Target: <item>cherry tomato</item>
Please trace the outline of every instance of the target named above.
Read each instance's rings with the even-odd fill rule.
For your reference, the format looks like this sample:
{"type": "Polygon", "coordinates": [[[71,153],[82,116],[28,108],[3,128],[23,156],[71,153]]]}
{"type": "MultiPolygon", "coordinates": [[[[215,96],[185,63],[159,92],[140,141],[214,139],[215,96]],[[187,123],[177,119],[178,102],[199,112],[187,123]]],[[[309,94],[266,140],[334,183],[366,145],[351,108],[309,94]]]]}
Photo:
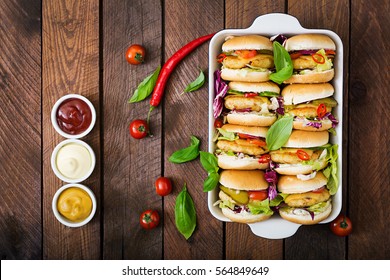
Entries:
{"type": "Polygon", "coordinates": [[[144,120],[137,119],[132,122],[131,123],[129,127],[130,134],[133,138],[138,139],[140,139],[146,137],[148,133],[148,125],[146,121],[144,120]]]}
{"type": "Polygon", "coordinates": [[[252,200],[261,200],[259,201],[265,200],[268,196],[268,192],[267,190],[264,190],[260,191],[248,191],[249,198],[252,200]]]}
{"type": "Polygon", "coordinates": [[[158,212],[156,210],[152,210],[150,209],[145,211],[140,215],[140,219],[139,219],[141,226],[145,229],[152,229],[158,226],[160,219],[158,212]]]}
{"type": "Polygon", "coordinates": [[[247,59],[251,58],[257,55],[257,51],[255,50],[239,50],[235,51],[235,53],[236,54],[241,57],[247,59]]]}
{"type": "Polygon", "coordinates": [[[317,108],[317,114],[319,118],[323,118],[325,115],[327,111],[326,108],[325,104],[321,103],[317,108]]]}
{"type": "Polygon", "coordinates": [[[271,156],[269,154],[265,154],[261,156],[258,161],[260,163],[267,163],[271,161],[271,156]]]}
{"type": "Polygon", "coordinates": [[[155,182],[156,193],[161,196],[165,196],[171,193],[172,189],[172,185],[170,180],[166,177],[159,177],[155,182]]]}
{"type": "Polygon", "coordinates": [[[134,44],[129,47],[126,52],[126,59],[130,64],[137,65],[143,63],[144,61],[145,56],[146,52],[144,47],[140,45],[136,44],[134,44]]]}
{"type": "Polygon", "coordinates": [[[297,153],[298,158],[302,160],[306,160],[305,161],[310,159],[310,157],[308,153],[307,153],[303,150],[297,150],[296,155],[297,153]]]}
{"type": "Polygon", "coordinates": [[[223,125],[223,121],[220,119],[215,119],[214,126],[216,128],[221,128],[223,125]]]}
{"type": "Polygon", "coordinates": [[[330,228],[333,233],[339,236],[345,236],[349,235],[352,231],[352,223],[350,219],[346,216],[342,214],[340,214],[335,220],[330,223],[330,228]]]}

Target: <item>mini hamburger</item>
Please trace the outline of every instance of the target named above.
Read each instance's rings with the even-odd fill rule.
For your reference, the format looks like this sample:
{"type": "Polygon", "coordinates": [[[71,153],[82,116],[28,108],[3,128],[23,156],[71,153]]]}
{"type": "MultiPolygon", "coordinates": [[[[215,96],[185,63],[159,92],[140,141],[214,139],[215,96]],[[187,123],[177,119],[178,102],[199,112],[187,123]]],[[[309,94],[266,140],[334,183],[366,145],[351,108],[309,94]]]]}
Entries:
{"type": "Polygon", "coordinates": [[[242,223],[254,223],[268,219],[273,215],[273,211],[269,208],[268,190],[268,184],[264,178],[264,172],[255,170],[250,171],[228,170],[223,170],[220,175],[220,189],[219,196],[220,200],[216,202],[222,210],[223,214],[232,221],[242,223]]]}
{"type": "Polygon", "coordinates": [[[264,127],[254,127],[226,124],[218,129],[218,135],[216,146],[217,146],[216,155],[218,159],[218,167],[225,169],[237,169],[242,170],[265,169],[269,167],[270,156],[267,154],[268,150],[266,146],[265,137],[267,133],[268,129],[264,127]]]}
{"type": "Polygon", "coordinates": [[[328,83],[321,83],[319,84],[292,84],[285,87],[282,91],[285,112],[294,115],[293,128],[295,129],[311,131],[324,131],[335,127],[338,122],[331,113],[333,108],[337,106],[337,101],[332,97],[334,93],[334,89],[332,85],[328,83]]]}
{"type": "Polygon", "coordinates": [[[285,43],[285,48],[289,53],[292,60],[294,71],[292,76],[283,83],[320,83],[327,82],[333,79],[334,75],[333,60],[336,53],[336,48],[335,44],[331,38],[322,34],[302,34],[288,38],[285,43]]]}
{"type": "Polygon", "coordinates": [[[285,206],[282,206],[279,210],[280,216],[284,219],[295,223],[309,225],[316,224],[326,219],[330,214],[332,209],[331,196],[326,186],[327,184],[327,179],[322,172],[317,172],[313,178],[307,179],[300,179],[295,176],[284,175],[279,178],[277,185],[278,190],[284,198],[284,202],[285,206]]]}
{"type": "Polygon", "coordinates": [[[328,143],[329,137],[328,131],[316,132],[293,130],[289,139],[283,148],[269,152],[273,164],[273,168],[277,173],[285,175],[292,175],[307,174],[324,169],[327,166],[328,162],[326,158],[327,154],[327,149],[322,146],[328,143]]]}
{"type": "Polygon", "coordinates": [[[272,42],[268,38],[258,35],[247,35],[245,36],[229,37],[222,46],[222,53],[218,57],[218,62],[222,63],[222,71],[221,76],[223,80],[230,81],[259,82],[268,81],[271,71],[274,67],[273,48],[272,42]]]}
{"type": "Polygon", "coordinates": [[[279,96],[280,90],[278,86],[272,82],[254,83],[234,82],[230,82],[227,96],[224,99],[224,105],[229,111],[227,115],[227,122],[232,124],[254,126],[271,126],[277,119],[275,112],[279,107],[279,103],[276,97],[279,96]]]}

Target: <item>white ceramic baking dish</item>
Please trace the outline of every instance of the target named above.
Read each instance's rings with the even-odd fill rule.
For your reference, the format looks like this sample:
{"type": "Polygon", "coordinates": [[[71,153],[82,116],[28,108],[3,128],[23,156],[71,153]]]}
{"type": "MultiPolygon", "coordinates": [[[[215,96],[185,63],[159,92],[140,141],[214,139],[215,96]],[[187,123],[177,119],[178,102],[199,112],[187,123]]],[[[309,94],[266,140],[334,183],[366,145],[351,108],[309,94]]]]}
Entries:
{"type": "MultiPolygon", "coordinates": [[[[335,42],[337,54],[334,61],[335,77],[331,82],[335,89],[334,97],[337,101],[338,105],[333,112],[339,121],[339,123],[336,128],[336,136],[330,135],[330,142],[334,144],[338,144],[338,167],[339,187],[337,192],[332,199],[333,203],[333,208],[329,217],[320,223],[328,223],[337,217],[341,210],[342,204],[342,132],[343,122],[342,118],[343,98],[343,45],[339,36],[332,31],[321,29],[309,29],[303,28],[295,17],[285,14],[273,13],[275,14],[268,14],[258,17],[248,29],[226,29],[219,32],[212,38],[209,47],[209,148],[209,152],[213,153],[215,149],[215,142],[213,141],[215,134],[213,111],[212,103],[215,95],[214,90],[214,72],[221,66],[217,63],[216,58],[221,52],[221,47],[226,37],[232,35],[236,36],[252,34],[259,34],[270,38],[275,35],[282,34],[288,37],[298,34],[311,33],[325,34],[331,38],[335,42]]],[[[271,239],[277,239],[286,238],[294,235],[301,225],[284,220],[277,214],[275,214],[268,220],[252,224],[248,224],[255,235],[271,239]]],[[[218,199],[218,187],[216,189],[208,193],[208,206],[210,211],[214,217],[221,221],[229,222],[230,220],[225,217],[218,206],[212,206],[218,199]]]]}

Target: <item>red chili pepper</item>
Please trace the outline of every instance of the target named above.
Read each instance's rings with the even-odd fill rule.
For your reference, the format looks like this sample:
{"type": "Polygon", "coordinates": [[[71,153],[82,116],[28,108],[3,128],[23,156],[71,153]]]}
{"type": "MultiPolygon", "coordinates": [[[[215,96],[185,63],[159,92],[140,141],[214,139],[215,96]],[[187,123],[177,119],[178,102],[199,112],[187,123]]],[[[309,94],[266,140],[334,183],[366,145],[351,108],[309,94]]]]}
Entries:
{"type": "Polygon", "coordinates": [[[319,118],[323,118],[325,115],[327,111],[326,108],[325,104],[321,103],[317,108],[317,114],[319,118]]]}
{"type": "Polygon", "coordinates": [[[226,55],[222,53],[217,56],[217,61],[218,63],[222,63],[223,61],[226,57],[226,55]]]}
{"type": "Polygon", "coordinates": [[[302,160],[306,160],[305,161],[310,159],[310,157],[308,153],[303,150],[297,150],[296,155],[297,153],[298,158],[302,160]]]}
{"type": "Polygon", "coordinates": [[[323,64],[325,63],[325,59],[324,56],[318,53],[314,53],[316,54],[312,54],[312,57],[315,62],[319,64],[323,64]]]}
{"type": "Polygon", "coordinates": [[[261,156],[258,161],[260,163],[267,163],[271,161],[271,156],[269,154],[265,154],[261,156]]]}
{"type": "Polygon", "coordinates": [[[192,41],[184,46],[171,56],[168,60],[163,66],[159,74],[150,102],[151,107],[157,107],[159,104],[163,95],[166,84],[168,79],[178,63],[185,57],[200,45],[209,40],[213,37],[215,33],[200,37],[192,41]]]}

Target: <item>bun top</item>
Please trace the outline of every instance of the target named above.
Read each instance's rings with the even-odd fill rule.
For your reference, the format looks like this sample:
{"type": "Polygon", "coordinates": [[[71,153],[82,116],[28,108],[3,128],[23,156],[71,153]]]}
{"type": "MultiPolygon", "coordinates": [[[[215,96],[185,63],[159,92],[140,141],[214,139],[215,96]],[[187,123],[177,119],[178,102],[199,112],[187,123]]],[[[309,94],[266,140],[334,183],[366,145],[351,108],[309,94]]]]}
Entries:
{"type": "Polygon", "coordinates": [[[263,36],[257,35],[244,35],[246,36],[241,36],[229,37],[222,46],[222,52],[237,50],[268,50],[273,51],[273,46],[271,41],[267,38],[263,36]]]}
{"type": "Polygon", "coordinates": [[[294,105],[306,102],[313,100],[324,98],[334,95],[334,87],[329,83],[321,83],[319,84],[291,84],[287,86],[282,90],[282,94],[284,101],[284,105],[294,105]]]}
{"type": "Polygon", "coordinates": [[[301,35],[296,35],[287,39],[286,41],[285,48],[287,51],[304,50],[315,50],[322,49],[331,50],[335,50],[336,48],[335,44],[331,38],[325,35],[321,34],[299,34],[301,35]]]}
{"type": "Polygon", "coordinates": [[[315,177],[311,179],[305,181],[297,178],[297,176],[291,175],[280,176],[277,185],[278,191],[286,194],[301,193],[309,192],[322,187],[326,185],[327,183],[327,179],[323,174],[322,172],[317,172],[315,177]]]}
{"type": "Polygon", "coordinates": [[[329,141],[329,132],[327,131],[318,131],[320,132],[313,131],[293,130],[288,140],[283,147],[298,148],[308,148],[321,146],[327,144],[329,141]]]}
{"type": "Polygon", "coordinates": [[[264,177],[264,172],[259,170],[223,170],[220,174],[219,183],[228,188],[236,189],[241,190],[266,190],[269,186],[264,177]]]}
{"type": "Polygon", "coordinates": [[[286,44],[285,47],[288,52],[292,51],[307,50],[317,50],[321,49],[330,50],[336,50],[336,46],[332,39],[331,40],[328,36],[321,34],[299,34],[301,35],[296,35],[291,37],[286,40],[286,44]]]}
{"type": "Polygon", "coordinates": [[[261,137],[265,138],[268,131],[268,127],[248,126],[238,125],[230,124],[226,124],[221,127],[221,128],[229,132],[240,133],[247,134],[252,136],[261,137]]]}
{"type": "Polygon", "coordinates": [[[251,82],[230,82],[229,85],[229,89],[238,91],[243,92],[254,92],[258,93],[266,91],[274,92],[279,94],[280,90],[279,86],[272,82],[263,82],[259,83],[251,82]]]}

